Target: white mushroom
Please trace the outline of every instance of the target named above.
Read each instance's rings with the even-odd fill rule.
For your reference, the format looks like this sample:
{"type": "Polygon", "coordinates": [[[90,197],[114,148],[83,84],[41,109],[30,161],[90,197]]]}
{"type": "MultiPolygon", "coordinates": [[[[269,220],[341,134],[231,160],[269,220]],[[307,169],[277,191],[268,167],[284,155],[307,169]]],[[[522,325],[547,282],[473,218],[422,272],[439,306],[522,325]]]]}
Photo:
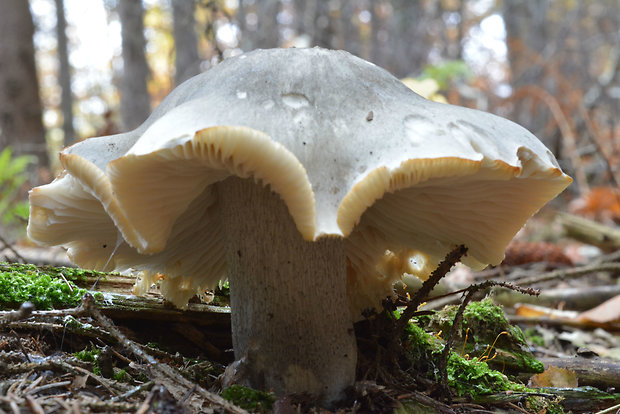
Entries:
{"type": "Polygon", "coordinates": [[[528,218],[571,183],[547,148],[525,129],[494,115],[425,100],[381,68],[344,52],[316,48],[259,50],[226,61],[177,87],[141,128],[130,133],[87,140],[66,149],[60,156],[66,170],[54,183],[31,190],[30,238],[44,244],[67,244],[72,260],[85,267],[139,268],[148,274],[163,273],[163,294],[182,307],[193,294],[226,278],[230,279],[233,339],[236,359],[245,361],[251,386],[275,389],[279,393],[308,392],[321,395],[326,402],[336,400],[355,379],[356,347],[352,324],[365,309],[379,306],[403,271],[412,271],[411,257],[417,258],[417,271],[422,278],[456,245],[463,244],[469,248],[465,263],[477,269],[501,262],[506,245],[528,218]]]}

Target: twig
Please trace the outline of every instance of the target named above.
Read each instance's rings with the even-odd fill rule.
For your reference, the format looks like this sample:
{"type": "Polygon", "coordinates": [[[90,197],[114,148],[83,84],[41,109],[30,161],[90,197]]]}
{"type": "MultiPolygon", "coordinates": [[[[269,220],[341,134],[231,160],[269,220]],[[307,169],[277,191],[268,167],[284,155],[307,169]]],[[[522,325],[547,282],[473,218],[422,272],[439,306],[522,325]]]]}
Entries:
{"type": "MultiPolygon", "coordinates": [[[[71,316],[76,317],[85,316],[85,311],[80,305],[79,307],[63,309],[59,310],[53,310],[43,311],[32,310],[29,316],[36,317],[46,318],[61,317],[71,316]]],[[[16,312],[21,312],[21,306],[19,311],[0,311],[0,319],[3,319],[9,322],[20,320],[26,318],[22,318],[10,320],[6,320],[6,318],[12,318],[16,316],[16,312]]],[[[22,307],[25,305],[30,302],[25,302],[22,307]]]]}
{"type": "Polygon", "coordinates": [[[528,285],[556,279],[561,279],[574,278],[597,272],[620,272],[620,263],[601,263],[599,264],[589,265],[567,269],[560,269],[538,275],[527,277],[529,276],[522,277],[513,281],[515,284],[522,285],[528,285]]]}
{"type": "MultiPolygon", "coordinates": [[[[21,261],[21,263],[27,263],[27,260],[16,251],[0,234],[0,242],[14,255],[17,260],[17,261],[21,261]]],[[[11,261],[9,260],[7,259],[7,261],[11,261]]]]}
{"type": "Polygon", "coordinates": [[[0,313],[0,327],[8,323],[21,320],[26,319],[34,312],[35,306],[30,302],[24,302],[18,310],[5,312],[0,313]]]}
{"type": "Polygon", "coordinates": [[[113,402],[117,402],[125,400],[139,393],[150,389],[154,385],[154,381],[149,381],[133,388],[125,393],[111,398],[110,401],[113,402]]]}
{"type": "Polygon", "coordinates": [[[106,388],[112,394],[118,394],[113,390],[115,389],[121,392],[127,392],[129,388],[127,385],[119,382],[106,380],[79,366],[70,364],[68,362],[50,359],[45,361],[13,364],[9,364],[0,360],[0,372],[3,376],[8,377],[18,374],[45,371],[49,370],[54,371],[58,370],[76,375],[80,374],[89,376],[106,388]]]}
{"type": "MultiPolygon", "coordinates": [[[[210,403],[223,409],[227,412],[233,414],[248,414],[247,411],[238,407],[216,394],[208,391],[198,385],[193,383],[185,378],[176,370],[164,363],[159,362],[154,358],[142,349],[134,342],[130,340],[121,333],[111,320],[104,316],[96,306],[94,299],[88,292],[83,298],[82,305],[96,321],[113,336],[117,339],[119,343],[131,352],[138,358],[147,364],[147,373],[154,377],[153,381],[157,383],[165,379],[170,380],[171,383],[179,386],[180,390],[168,389],[178,401],[185,396],[191,390],[210,403]]],[[[192,406],[196,408],[201,408],[202,404],[200,401],[193,401],[192,406]]]]}
{"type": "MultiPolygon", "coordinates": [[[[44,385],[29,389],[26,393],[27,395],[36,394],[42,391],[58,387],[62,387],[70,385],[73,381],[62,381],[50,383],[44,385]]],[[[38,378],[42,378],[44,377],[40,377],[38,378]]]]}
{"type": "Polygon", "coordinates": [[[452,396],[448,384],[448,377],[447,368],[449,355],[453,345],[455,334],[460,327],[462,322],[464,311],[476,292],[487,289],[494,286],[499,286],[517,291],[526,294],[537,295],[541,292],[532,288],[523,288],[507,282],[485,281],[480,283],[469,286],[465,291],[463,300],[457,311],[450,329],[447,334],[444,347],[439,362],[439,373],[445,396],[450,403],[452,396]]]}
{"type": "Polygon", "coordinates": [[[26,403],[29,409],[32,414],[45,414],[45,411],[37,401],[29,395],[26,395],[25,398],[26,403]]]}
{"type": "MultiPolygon", "coordinates": [[[[68,365],[74,370],[88,376],[94,380],[98,382],[112,395],[116,395],[117,393],[113,388],[114,385],[118,385],[120,383],[116,383],[109,381],[103,377],[95,374],[83,368],[76,366],[72,366],[68,365]]],[[[64,366],[65,362],[59,362],[59,366],[64,366]]]]}
{"type": "Polygon", "coordinates": [[[530,411],[527,411],[522,408],[511,402],[508,402],[507,405],[517,411],[523,414],[530,414],[530,411]]]}
{"type": "Polygon", "coordinates": [[[64,334],[68,332],[85,337],[104,340],[112,344],[116,343],[116,338],[112,335],[104,330],[94,326],[85,327],[82,323],[74,319],[76,324],[68,323],[61,324],[55,323],[32,321],[13,322],[8,325],[9,328],[17,330],[44,331],[55,331],[64,334]]]}
{"type": "Polygon", "coordinates": [[[117,402],[107,401],[98,401],[94,402],[85,402],[80,405],[86,408],[85,412],[136,412],[139,407],[140,407],[140,403],[117,402]]]}
{"type": "Polygon", "coordinates": [[[151,402],[156,392],[155,387],[152,387],[151,391],[146,398],[142,403],[136,412],[136,414],[146,414],[151,406],[151,402]]]}
{"type": "Polygon", "coordinates": [[[398,337],[404,330],[422,302],[425,300],[432,290],[437,284],[447,273],[466,253],[467,249],[464,245],[460,245],[447,254],[445,258],[432,273],[428,279],[424,282],[422,286],[408,303],[406,308],[402,313],[396,325],[396,333],[398,337]]]}
{"type": "Polygon", "coordinates": [[[596,412],[595,414],[604,414],[617,413],[618,410],[620,410],[620,404],[613,406],[608,408],[601,411],[596,412]]]}

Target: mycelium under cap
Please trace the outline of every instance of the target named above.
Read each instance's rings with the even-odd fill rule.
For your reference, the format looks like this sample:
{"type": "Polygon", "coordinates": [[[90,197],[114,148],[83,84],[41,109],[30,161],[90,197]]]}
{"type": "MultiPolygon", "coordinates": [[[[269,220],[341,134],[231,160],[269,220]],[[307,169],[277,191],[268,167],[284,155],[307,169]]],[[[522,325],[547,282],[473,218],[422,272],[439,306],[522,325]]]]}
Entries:
{"type": "MultiPolygon", "coordinates": [[[[432,102],[421,98],[386,71],[345,52],[315,48],[259,50],[227,60],[176,88],[141,128],[123,136],[113,154],[103,157],[92,148],[115,144],[109,137],[88,140],[65,150],[61,158],[70,175],[78,179],[82,198],[101,201],[100,214],[109,215],[111,234],[118,228],[127,242],[141,254],[155,255],[147,269],[155,271],[154,257],[189,248],[177,246],[179,228],[194,229],[187,221],[194,214],[205,214],[200,203],[213,204],[210,185],[231,175],[251,177],[269,186],[283,198],[302,236],[309,241],[325,235],[347,237],[350,282],[373,302],[384,292],[399,271],[410,269],[408,257],[419,251],[427,261],[425,272],[450,248],[461,243],[470,247],[466,262],[476,267],[500,262],[506,245],[530,215],[564,189],[571,180],[561,172],[553,155],[528,131],[511,122],[483,112],[432,102]],[[376,285],[384,287],[379,293],[372,293],[376,285]]],[[[212,283],[222,274],[205,275],[212,269],[222,270],[208,262],[200,274],[182,268],[184,262],[170,260],[159,263],[162,272],[212,283]]],[[[98,257],[97,264],[108,259],[111,252],[92,243],[85,247],[74,241],[74,257],[98,257]]],[[[31,221],[30,235],[43,241],[42,230],[31,221]]],[[[205,248],[197,239],[189,243],[196,254],[205,248]]],[[[139,255],[134,252],[116,260],[129,263],[139,255]]],[[[217,241],[218,229],[208,242],[212,247],[217,241]]],[[[206,222],[217,227],[217,218],[206,222]]],[[[33,202],[33,211],[42,208],[33,202]]]]}

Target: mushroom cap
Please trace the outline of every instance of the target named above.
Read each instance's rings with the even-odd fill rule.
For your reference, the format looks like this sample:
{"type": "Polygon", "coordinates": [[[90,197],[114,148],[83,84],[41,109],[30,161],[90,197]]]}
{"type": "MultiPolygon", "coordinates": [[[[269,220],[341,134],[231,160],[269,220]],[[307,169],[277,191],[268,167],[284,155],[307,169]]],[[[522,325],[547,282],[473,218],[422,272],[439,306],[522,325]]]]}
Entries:
{"type": "Polygon", "coordinates": [[[302,236],[309,242],[325,236],[346,238],[350,292],[354,309],[374,306],[390,289],[392,281],[405,271],[426,275],[454,245],[465,244],[469,250],[464,262],[476,268],[501,262],[507,244],[531,215],[572,182],[560,169],[552,153],[531,133],[510,121],[480,111],[433,102],[420,97],[388,72],[346,52],[316,48],[259,50],[229,59],[177,87],[142,126],[127,134],[89,139],[65,149],[60,155],[65,171],[55,182],[31,191],[31,217],[28,230],[31,239],[46,244],[66,244],[72,260],[83,266],[101,267],[109,261],[114,268],[135,268],[167,274],[166,282],[185,293],[170,293],[172,300],[181,305],[197,289],[207,288],[226,276],[222,242],[223,232],[217,216],[217,196],[213,184],[231,175],[251,177],[281,195],[302,236]],[[109,257],[119,232],[124,243],[109,257]]]}

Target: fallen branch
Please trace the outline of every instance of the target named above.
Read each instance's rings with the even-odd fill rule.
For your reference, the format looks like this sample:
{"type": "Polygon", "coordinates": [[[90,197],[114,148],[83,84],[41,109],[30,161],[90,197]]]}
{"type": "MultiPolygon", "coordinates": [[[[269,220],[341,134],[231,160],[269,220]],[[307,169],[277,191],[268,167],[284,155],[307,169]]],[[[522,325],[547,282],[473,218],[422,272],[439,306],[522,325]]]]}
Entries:
{"type": "Polygon", "coordinates": [[[560,269],[532,276],[524,276],[513,281],[513,283],[520,285],[531,285],[537,283],[558,279],[563,279],[576,278],[596,272],[620,272],[620,263],[599,263],[597,264],[589,265],[566,269],[560,269]]]}
{"type": "Polygon", "coordinates": [[[615,296],[620,295],[620,285],[616,284],[611,285],[589,286],[586,290],[582,287],[571,288],[541,289],[540,295],[535,298],[528,296],[509,290],[497,289],[494,293],[494,302],[508,308],[514,307],[517,303],[525,303],[534,304],[540,306],[553,307],[562,302],[563,309],[584,311],[590,309],[615,296]]]}
{"type": "Polygon", "coordinates": [[[1,243],[14,255],[18,262],[25,263],[27,263],[27,260],[18,253],[0,234],[0,243],[1,243]]]}
{"type": "Polygon", "coordinates": [[[566,213],[558,213],[557,218],[558,222],[562,225],[567,235],[577,240],[600,248],[607,251],[620,249],[620,229],[578,216],[566,213]]]}
{"type": "Polygon", "coordinates": [[[238,407],[216,394],[206,390],[197,384],[193,383],[182,376],[180,372],[174,369],[168,365],[160,362],[143,350],[140,346],[123,335],[109,318],[103,315],[95,305],[94,298],[89,294],[85,294],[82,305],[87,312],[124,347],[131,352],[134,356],[143,361],[147,365],[145,369],[151,380],[156,384],[164,384],[177,401],[181,401],[187,398],[187,404],[191,406],[196,412],[203,409],[204,401],[221,408],[227,412],[233,414],[248,414],[247,411],[238,407]]]}
{"type": "Polygon", "coordinates": [[[616,388],[620,388],[620,362],[595,358],[591,359],[577,356],[558,358],[542,357],[536,358],[547,368],[551,366],[567,369],[576,373],[580,386],[590,385],[597,386],[601,389],[616,388]]]}

